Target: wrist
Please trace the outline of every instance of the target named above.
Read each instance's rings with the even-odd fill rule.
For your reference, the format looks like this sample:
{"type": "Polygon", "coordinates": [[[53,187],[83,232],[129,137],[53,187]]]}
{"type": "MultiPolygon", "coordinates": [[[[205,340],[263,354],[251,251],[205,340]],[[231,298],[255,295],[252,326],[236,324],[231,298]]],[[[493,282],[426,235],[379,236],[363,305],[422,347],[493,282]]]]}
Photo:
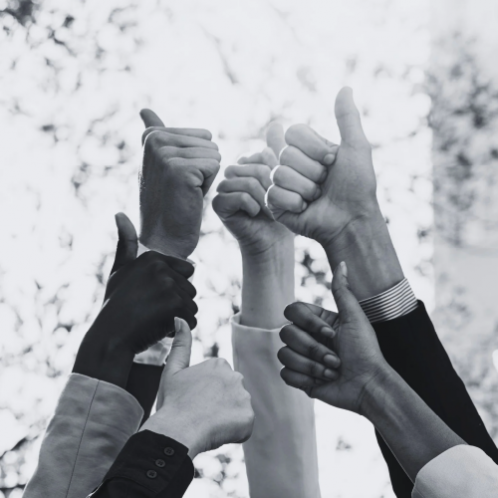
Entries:
{"type": "Polygon", "coordinates": [[[375,425],[375,418],[384,411],[388,400],[392,394],[393,386],[399,381],[399,376],[395,371],[385,360],[379,367],[369,380],[363,387],[358,407],[358,413],[364,416],[375,425]]]}
{"type": "Polygon", "coordinates": [[[172,414],[168,416],[161,412],[161,419],[156,415],[154,415],[147,420],[138,431],[147,430],[168,437],[182,444],[188,448],[188,455],[192,461],[196,455],[206,450],[203,447],[202,440],[195,431],[195,427],[191,425],[178,423],[178,414],[172,414]]]}
{"type": "Polygon", "coordinates": [[[73,369],[73,372],[113,384],[126,390],[129,373],[133,363],[134,355],[132,351],[122,345],[110,340],[102,340],[102,334],[100,334],[92,327],[84,338],[78,351],[73,369]]]}
{"type": "Polygon", "coordinates": [[[191,251],[180,244],[173,242],[167,238],[154,236],[148,236],[141,234],[139,238],[140,243],[148,249],[155,251],[167,256],[172,256],[181,259],[186,260],[190,254],[194,251],[191,251]]]}
{"type": "Polygon", "coordinates": [[[336,268],[341,261],[346,261],[348,268],[348,276],[352,290],[358,300],[363,300],[379,294],[391,288],[403,280],[404,276],[397,256],[384,218],[377,205],[370,213],[347,224],[338,235],[323,242],[322,244],[326,253],[332,269],[336,268]]]}

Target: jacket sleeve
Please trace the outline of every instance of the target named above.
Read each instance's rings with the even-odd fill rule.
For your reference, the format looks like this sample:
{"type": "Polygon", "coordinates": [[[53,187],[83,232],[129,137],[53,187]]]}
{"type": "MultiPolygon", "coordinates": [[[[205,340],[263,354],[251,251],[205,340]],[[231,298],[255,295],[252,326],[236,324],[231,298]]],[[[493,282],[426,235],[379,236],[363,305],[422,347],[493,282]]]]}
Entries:
{"type": "Polygon", "coordinates": [[[139,432],[130,438],[123,448],[105,477],[101,485],[90,496],[96,498],[121,498],[125,497],[142,498],[181,498],[184,494],[192,480],[194,475],[194,468],[191,460],[188,455],[188,448],[172,439],[148,430],[139,432]]]}
{"type": "Polygon", "coordinates": [[[24,492],[24,498],[81,498],[86,496],[99,484],[130,436],[136,432],[143,415],[143,410],[133,396],[117,386],[79,374],[72,374],[69,379],[61,395],[54,415],[49,424],[41,446],[38,465],[24,492]]]}
{"type": "Polygon", "coordinates": [[[466,445],[460,445],[449,449],[424,466],[418,473],[413,491],[412,498],[493,498],[498,496],[498,467],[481,449],[466,445]]]}
{"type": "MultiPolygon", "coordinates": [[[[467,443],[483,450],[494,462],[498,464],[498,451],[487,431],[462,381],[454,369],[448,356],[421,301],[418,307],[410,313],[390,321],[373,324],[381,349],[387,361],[419,395],[444,422],[467,443]]],[[[410,498],[413,489],[413,485],[379,434],[376,434],[380,447],[388,465],[393,487],[398,498],[410,498]]]]}
{"type": "Polygon", "coordinates": [[[277,357],[278,350],[283,346],[277,330],[272,331],[243,326],[238,323],[240,315],[236,315],[232,322],[232,339],[235,369],[244,374],[244,385],[251,395],[252,405],[256,415],[252,436],[243,446],[251,498],[273,498],[277,497],[296,498],[320,498],[314,411],[313,401],[302,392],[286,385],[280,377],[281,366],[277,357]]]}

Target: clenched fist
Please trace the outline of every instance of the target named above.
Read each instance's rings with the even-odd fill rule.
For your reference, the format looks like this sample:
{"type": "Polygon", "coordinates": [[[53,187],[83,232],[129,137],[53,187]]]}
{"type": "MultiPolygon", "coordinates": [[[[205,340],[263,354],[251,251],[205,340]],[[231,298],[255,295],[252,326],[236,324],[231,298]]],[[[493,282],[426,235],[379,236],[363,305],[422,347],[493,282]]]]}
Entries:
{"type": "Polygon", "coordinates": [[[149,248],[165,254],[185,259],[193,252],[198,242],[202,217],[203,199],[212,184],[219,169],[221,157],[216,144],[211,141],[211,134],[208,130],[196,129],[166,128],[160,119],[151,110],[142,110],[141,116],[146,128],[143,135],[144,149],[143,167],[140,177],[141,242],[149,248]]]}
{"type": "Polygon", "coordinates": [[[267,133],[267,146],[262,152],[254,154],[248,158],[244,157],[239,160],[238,165],[229,166],[225,171],[225,178],[218,186],[218,194],[213,201],[213,208],[227,228],[237,240],[242,251],[254,254],[261,254],[279,242],[292,236],[290,231],[284,226],[274,220],[272,214],[265,205],[265,197],[266,191],[271,185],[271,170],[277,166],[279,152],[285,145],[283,129],[280,124],[274,123],[269,126],[267,133]]]}
{"type": "Polygon", "coordinates": [[[336,98],[335,113],[341,136],[341,145],[337,146],[323,138],[306,125],[294,125],[287,130],[285,137],[288,146],[280,153],[280,164],[272,173],[273,183],[267,194],[267,204],[276,219],[294,232],[315,239],[324,246],[333,242],[346,227],[379,211],[376,198],[376,182],[372,161],[370,145],[363,132],[359,113],[353,101],[351,88],[343,88],[336,98]]]}

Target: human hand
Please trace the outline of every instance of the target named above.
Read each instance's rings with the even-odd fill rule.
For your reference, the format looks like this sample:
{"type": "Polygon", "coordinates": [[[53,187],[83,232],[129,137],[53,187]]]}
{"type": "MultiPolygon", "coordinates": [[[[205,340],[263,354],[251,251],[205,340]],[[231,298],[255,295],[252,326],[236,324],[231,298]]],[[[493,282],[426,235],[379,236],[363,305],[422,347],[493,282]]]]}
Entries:
{"type": "Polygon", "coordinates": [[[280,154],[280,164],[272,173],[273,183],[267,193],[267,204],[276,219],[294,232],[311,238],[326,246],[341,236],[345,228],[363,219],[374,216],[378,217],[380,213],[376,197],[376,183],[371,154],[371,147],[362,129],[360,116],[353,100],[351,89],[346,87],[341,90],[336,98],[335,113],[341,136],[340,147],[323,138],[306,125],[293,125],[286,131],[285,138],[288,145],[280,154]]]}
{"type": "Polygon", "coordinates": [[[220,358],[210,359],[189,368],[192,340],[192,336],[188,326],[182,319],[175,319],[176,335],[163,374],[159,391],[156,413],[146,421],[140,430],[149,430],[166,436],[176,440],[189,448],[189,455],[192,460],[198,453],[218,448],[224,444],[244,442],[250,437],[254,421],[254,413],[251,405],[249,393],[244,389],[241,374],[232,370],[226,360],[220,358]]]}
{"type": "Polygon", "coordinates": [[[114,263],[105,293],[104,304],[89,333],[105,336],[112,334],[112,343],[115,347],[128,350],[135,354],[140,353],[163,338],[174,330],[174,317],[184,318],[192,328],[196,326],[197,307],[193,299],[196,293],[195,287],[187,280],[193,273],[193,267],[190,263],[152,251],[147,252],[136,258],[138,242],[136,233],[132,223],[122,212],[116,215],[119,239],[114,263]]]}
{"type": "Polygon", "coordinates": [[[285,146],[283,127],[277,123],[271,123],[267,132],[267,147],[261,152],[248,157],[241,158],[236,165],[229,166],[225,171],[225,178],[217,187],[218,194],[213,200],[213,208],[229,231],[237,240],[242,252],[258,255],[266,251],[281,241],[290,240],[292,236],[291,232],[284,226],[274,220],[272,214],[265,205],[265,197],[266,191],[271,185],[270,175],[273,168],[277,166],[279,153],[285,146]]]}
{"type": "Polygon", "coordinates": [[[213,182],[219,169],[221,157],[216,144],[211,141],[211,134],[208,130],[194,129],[167,128],[153,111],[146,109],[141,111],[141,117],[146,127],[142,140],[144,144],[144,154],[142,171],[140,176],[141,242],[149,248],[162,253],[185,259],[193,252],[198,242],[202,217],[203,199],[213,182]]]}
{"type": "Polygon", "coordinates": [[[359,304],[349,288],[346,265],[341,263],[334,273],[333,292],[339,313],[334,313],[313,305],[301,303],[294,303],[286,308],[285,317],[294,323],[283,327],[279,335],[286,346],[279,351],[278,356],[284,367],[280,374],[288,385],[304,390],[310,397],[317,398],[331,405],[362,414],[362,401],[367,390],[375,387],[376,379],[382,379],[390,369],[380,350],[375,333],[359,304]],[[340,359],[340,365],[337,371],[329,370],[338,364],[337,355],[340,359]],[[330,371],[329,380],[326,379],[326,369],[330,371]]]}

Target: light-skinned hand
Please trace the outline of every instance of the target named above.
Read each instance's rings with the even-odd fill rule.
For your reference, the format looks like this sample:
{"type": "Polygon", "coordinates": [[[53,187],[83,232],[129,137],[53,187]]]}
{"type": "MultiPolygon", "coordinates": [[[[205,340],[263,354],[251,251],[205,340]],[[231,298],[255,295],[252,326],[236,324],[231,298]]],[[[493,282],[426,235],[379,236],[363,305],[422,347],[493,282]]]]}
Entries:
{"type": "Polygon", "coordinates": [[[201,129],[179,128],[166,128],[160,119],[152,110],[144,109],[140,114],[146,128],[142,138],[144,145],[143,164],[140,179],[141,242],[149,248],[163,253],[185,259],[193,252],[198,243],[202,216],[203,200],[214,180],[219,169],[221,157],[216,144],[211,141],[211,132],[201,129]]]}
{"type": "Polygon", "coordinates": [[[281,329],[280,336],[286,346],[279,351],[278,356],[284,367],[280,374],[288,385],[304,390],[310,397],[319,399],[331,405],[358,413],[362,412],[362,400],[366,390],[375,385],[375,380],[391,370],[382,354],[374,331],[359,304],[349,288],[346,265],[342,262],[334,273],[333,292],[339,313],[335,313],[314,305],[302,303],[295,303],[287,307],[284,316],[293,323],[281,329]],[[336,375],[330,375],[330,380],[326,380],[325,372],[339,363],[340,358],[340,367],[336,370],[329,370],[336,375]]]}
{"type": "Polygon", "coordinates": [[[193,459],[198,453],[215,449],[225,444],[244,442],[251,436],[254,420],[254,415],[249,394],[243,387],[243,377],[239,372],[234,372],[226,360],[220,358],[210,359],[189,368],[192,342],[192,336],[188,326],[182,319],[176,319],[176,335],[164,370],[158,395],[157,412],[145,422],[140,430],[149,430],[166,436],[176,440],[189,448],[189,456],[193,459]]]}
{"type": "Polygon", "coordinates": [[[277,123],[271,123],[267,132],[267,147],[261,152],[240,159],[237,165],[228,166],[225,172],[225,178],[217,187],[218,194],[213,200],[213,208],[229,231],[238,241],[242,251],[258,254],[264,252],[279,242],[292,236],[291,232],[285,227],[274,220],[271,213],[265,204],[265,197],[266,191],[271,185],[270,173],[277,166],[279,153],[285,146],[283,127],[277,123]]]}
{"type": "Polygon", "coordinates": [[[312,238],[325,246],[333,242],[347,226],[379,212],[376,196],[376,180],[373,167],[370,145],[363,131],[359,113],[354,103],[351,89],[346,87],[341,90],[336,98],[335,113],[341,136],[341,142],[339,146],[323,138],[307,125],[301,124],[291,126],[284,135],[288,145],[280,154],[280,164],[272,172],[272,185],[267,192],[266,203],[276,219],[295,233],[312,238]]]}

